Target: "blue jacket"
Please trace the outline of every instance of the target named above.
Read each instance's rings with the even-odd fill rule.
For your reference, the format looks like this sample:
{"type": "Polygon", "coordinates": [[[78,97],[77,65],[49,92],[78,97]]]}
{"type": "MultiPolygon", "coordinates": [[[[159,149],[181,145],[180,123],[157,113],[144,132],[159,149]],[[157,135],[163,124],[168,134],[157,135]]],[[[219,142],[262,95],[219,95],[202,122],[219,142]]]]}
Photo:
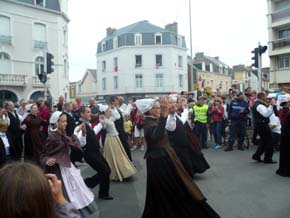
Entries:
{"type": "Polygon", "coordinates": [[[234,99],[236,100],[232,100],[228,108],[228,116],[230,120],[246,120],[247,116],[248,113],[249,115],[249,107],[248,103],[244,100],[240,100],[234,99]],[[241,110],[245,111],[242,113],[240,113],[241,110]]]}

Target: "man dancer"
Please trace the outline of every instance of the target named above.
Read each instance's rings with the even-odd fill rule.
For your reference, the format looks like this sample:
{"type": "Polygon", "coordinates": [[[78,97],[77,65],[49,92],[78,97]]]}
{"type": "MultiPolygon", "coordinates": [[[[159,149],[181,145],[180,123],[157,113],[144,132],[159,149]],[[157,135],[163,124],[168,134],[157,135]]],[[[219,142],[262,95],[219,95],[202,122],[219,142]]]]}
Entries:
{"type": "Polygon", "coordinates": [[[272,160],[273,152],[273,146],[272,141],[271,130],[269,126],[269,119],[272,114],[273,114],[273,110],[272,106],[267,107],[267,102],[266,104],[267,96],[265,92],[261,92],[257,94],[257,99],[252,108],[253,115],[254,119],[255,130],[259,134],[260,138],[260,143],[256,151],[252,157],[252,159],[261,162],[261,156],[264,152],[265,153],[264,158],[264,163],[269,164],[273,164],[278,162],[272,160]]]}
{"type": "Polygon", "coordinates": [[[132,162],[132,160],[130,148],[128,142],[128,137],[124,129],[124,122],[123,118],[122,113],[118,108],[119,102],[118,97],[114,96],[111,96],[110,101],[112,112],[112,117],[114,117],[115,121],[115,125],[117,130],[119,134],[119,137],[127,155],[132,162]]]}
{"type": "Polygon", "coordinates": [[[11,139],[11,141],[15,149],[12,151],[16,153],[11,155],[20,160],[23,147],[22,135],[24,132],[26,128],[26,125],[20,125],[20,120],[17,113],[14,110],[15,106],[13,102],[9,101],[5,104],[5,108],[8,113],[9,121],[10,119],[10,124],[8,128],[8,134],[10,135],[11,139]]]}
{"type": "Polygon", "coordinates": [[[76,127],[75,132],[76,135],[83,134],[84,130],[86,133],[86,142],[81,144],[85,144],[83,147],[84,154],[83,154],[85,161],[98,173],[93,176],[85,179],[85,183],[89,188],[93,188],[100,183],[99,194],[99,198],[106,200],[112,200],[113,198],[109,195],[110,179],[110,175],[111,171],[109,166],[107,162],[100,152],[100,146],[97,140],[96,136],[102,128],[102,123],[104,123],[104,118],[100,118],[100,123],[92,129],[90,122],[91,115],[91,111],[89,107],[83,106],[79,109],[80,115],[79,125],[76,127]]]}

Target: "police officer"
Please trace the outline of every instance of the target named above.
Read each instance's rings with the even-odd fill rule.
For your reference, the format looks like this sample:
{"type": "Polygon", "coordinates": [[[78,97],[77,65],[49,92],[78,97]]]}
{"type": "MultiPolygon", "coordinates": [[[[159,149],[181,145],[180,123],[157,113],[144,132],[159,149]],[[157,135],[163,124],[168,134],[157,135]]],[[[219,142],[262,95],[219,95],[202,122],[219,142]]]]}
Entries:
{"type": "Polygon", "coordinates": [[[225,151],[232,151],[233,149],[234,140],[236,135],[236,132],[238,129],[239,133],[238,146],[238,150],[244,150],[243,147],[244,140],[245,134],[245,130],[247,119],[247,115],[250,113],[248,104],[244,99],[243,93],[241,92],[237,92],[236,97],[230,104],[228,110],[228,116],[231,123],[230,130],[230,135],[228,145],[225,151]]]}
{"type": "Polygon", "coordinates": [[[258,161],[258,162],[262,162],[261,157],[264,152],[264,163],[269,164],[277,163],[278,162],[272,160],[273,153],[273,149],[272,140],[271,130],[269,126],[269,117],[274,113],[271,104],[268,108],[268,106],[266,102],[267,98],[267,94],[264,92],[260,92],[257,96],[257,100],[254,104],[252,108],[254,119],[255,130],[259,134],[260,138],[260,144],[252,157],[252,159],[258,161]]]}
{"type": "Polygon", "coordinates": [[[195,127],[195,131],[198,137],[201,144],[202,148],[208,148],[207,143],[207,135],[209,119],[209,112],[208,107],[205,103],[204,105],[204,97],[200,96],[198,99],[197,103],[193,108],[193,119],[195,127]]]}

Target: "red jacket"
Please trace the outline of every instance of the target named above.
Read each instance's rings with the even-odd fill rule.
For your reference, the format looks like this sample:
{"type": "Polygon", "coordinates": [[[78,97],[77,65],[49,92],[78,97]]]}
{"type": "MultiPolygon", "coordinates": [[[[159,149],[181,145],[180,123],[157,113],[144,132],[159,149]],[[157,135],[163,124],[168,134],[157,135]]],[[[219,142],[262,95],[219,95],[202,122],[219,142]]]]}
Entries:
{"type": "Polygon", "coordinates": [[[41,125],[43,126],[43,130],[44,132],[48,132],[48,124],[50,116],[50,109],[48,107],[44,108],[39,107],[39,112],[38,114],[41,119],[46,122],[48,123],[41,125]]]}
{"type": "Polygon", "coordinates": [[[224,109],[222,105],[219,106],[217,110],[216,107],[214,104],[211,107],[210,112],[211,118],[213,122],[221,122],[223,119],[224,109]]]}

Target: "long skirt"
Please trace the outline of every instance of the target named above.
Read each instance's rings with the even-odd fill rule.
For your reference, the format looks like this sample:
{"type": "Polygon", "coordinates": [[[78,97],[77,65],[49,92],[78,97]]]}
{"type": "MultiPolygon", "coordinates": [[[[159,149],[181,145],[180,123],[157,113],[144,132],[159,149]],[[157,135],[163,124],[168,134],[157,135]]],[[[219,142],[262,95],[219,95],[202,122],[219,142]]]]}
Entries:
{"type": "Polygon", "coordinates": [[[46,173],[52,173],[56,175],[62,182],[62,188],[63,194],[66,200],[74,205],[79,211],[82,218],[90,217],[92,213],[97,218],[99,217],[99,213],[98,208],[94,199],[94,195],[87,187],[84,182],[79,170],[75,168],[73,164],[71,164],[72,168],[67,168],[57,165],[50,167],[46,167],[46,173]]]}
{"type": "Polygon", "coordinates": [[[164,155],[166,156],[155,158],[146,158],[147,168],[147,185],[146,200],[145,207],[143,213],[142,218],[156,218],[154,217],[163,218],[220,218],[220,216],[207,204],[205,200],[200,201],[193,198],[186,186],[184,182],[177,171],[176,166],[168,155],[164,155]]]}
{"type": "Polygon", "coordinates": [[[118,136],[108,136],[107,134],[104,147],[104,157],[108,163],[110,167],[111,171],[110,178],[112,180],[116,180],[123,181],[123,179],[133,176],[137,171],[133,164],[128,157],[123,146],[122,145],[120,140],[118,136]]]}
{"type": "Polygon", "coordinates": [[[289,137],[290,131],[283,128],[282,131],[280,149],[280,154],[279,165],[279,169],[275,172],[279,175],[285,177],[290,177],[290,142],[289,137]]]}

